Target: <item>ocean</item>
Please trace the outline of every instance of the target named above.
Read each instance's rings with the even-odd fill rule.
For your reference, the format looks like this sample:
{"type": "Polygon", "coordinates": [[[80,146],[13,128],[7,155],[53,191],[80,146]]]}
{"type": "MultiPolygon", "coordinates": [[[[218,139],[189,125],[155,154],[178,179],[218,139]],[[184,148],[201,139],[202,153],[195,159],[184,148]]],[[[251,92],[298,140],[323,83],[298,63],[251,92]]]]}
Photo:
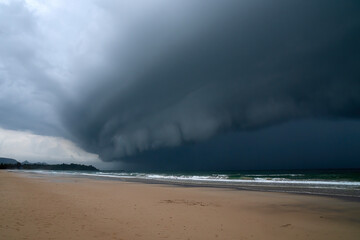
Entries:
{"type": "Polygon", "coordinates": [[[336,196],[360,198],[360,169],[333,169],[329,170],[289,170],[267,171],[209,171],[191,172],[187,171],[181,172],[138,172],[116,171],[100,171],[96,172],[80,171],[58,171],[36,170],[15,170],[18,171],[38,174],[86,177],[126,181],[152,183],[162,183],[186,186],[209,187],[217,187],[230,188],[244,190],[282,192],[310,194],[336,196]]]}

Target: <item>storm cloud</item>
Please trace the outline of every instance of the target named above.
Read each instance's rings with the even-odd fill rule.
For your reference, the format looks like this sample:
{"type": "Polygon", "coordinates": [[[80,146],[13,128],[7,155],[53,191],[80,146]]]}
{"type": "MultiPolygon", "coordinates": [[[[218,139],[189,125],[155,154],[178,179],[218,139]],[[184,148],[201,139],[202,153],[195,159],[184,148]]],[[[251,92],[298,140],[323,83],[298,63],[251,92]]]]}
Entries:
{"type": "Polygon", "coordinates": [[[98,154],[103,161],[141,162],[144,157],[150,161],[162,156],[161,152],[175,149],[172,156],[177,156],[189,143],[205,142],[227,133],[254,130],[300,119],[359,119],[360,113],[360,9],[359,1],[283,1],[279,0],[207,1],[167,1],[163,0],[141,1],[55,1],[53,5],[40,1],[16,1],[1,5],[0,10],[0,85],[0,108],[3,113],[0,122],[0,126],[7,129],[30,130],[39,134],[64,137],[74,142],[87,151],[98,154]]]}

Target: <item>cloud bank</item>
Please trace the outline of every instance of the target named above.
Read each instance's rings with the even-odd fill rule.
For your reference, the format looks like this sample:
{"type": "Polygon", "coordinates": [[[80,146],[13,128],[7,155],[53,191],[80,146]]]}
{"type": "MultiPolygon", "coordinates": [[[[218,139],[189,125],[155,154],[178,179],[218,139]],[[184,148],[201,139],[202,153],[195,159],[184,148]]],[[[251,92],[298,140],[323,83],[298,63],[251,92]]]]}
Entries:
{"type": "Polygon", "coordinates": [[[358,1],[267,1],[263,0],[225,1],[167,1],[163,0],[123,1],[33,1],[0,2],[0,109],[3,114],[0,120],[0,127],[17,130],[30,130],[36,133],[66,138],[74,142],[87,151],[99,154],[104,161],[131,161],[137,155],[146,152],[206,140],[224,132],[256,129],[300,118],[360,118],[360,98],[360,22],[358,1]]]}

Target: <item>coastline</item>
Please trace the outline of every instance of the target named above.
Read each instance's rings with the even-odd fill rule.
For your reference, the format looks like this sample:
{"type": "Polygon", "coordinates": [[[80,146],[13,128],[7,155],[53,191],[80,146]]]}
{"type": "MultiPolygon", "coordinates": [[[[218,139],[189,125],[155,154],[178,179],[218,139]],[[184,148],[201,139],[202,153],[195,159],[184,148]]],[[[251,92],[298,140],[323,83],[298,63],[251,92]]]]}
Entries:
{"type": "Polygon", "coordinates": [[[148,184],[124,181],[112,181],[82,177],[69,177],[28,174],[0,171],[0,204],[1,208],[0,225],[0,239],[152,239],[356,239],[360,234],[360,202],[322,196],[239,190],[228,188],[220,188],[192,186],[191,188],[179,185],[157,184],[148,184]]]}
{"type": "Polygon", "coordinates": [[[345,187],[334,186],[323,184],[322,186],[313,184],[299,183],[267,182],[241,181],[239,182],[213,181],[204,180],[202,181],[185,180],[171,179],[154,179],[134,177],[120,177],[109,175],[98,174],[76,173],[71,174],[64,172],[57,172],[54,174],[49,174],[46,172],[30,171],[24,170],[26,171],[10,170],[13,172],[19,172],[25,174],[46,175],[50,177],[53,176],[69,177],[94,179],[107,181],[112,180],[112,181],[129,182],[149,184],[161,184],[184,187],[198,187],[227,189],[245,191],[270,192],[285,193],[305,195],[312,195],[345,199],[355,201],[360,201],[360,188],[358,185],[351,187],[343,188],[345,187]]]}

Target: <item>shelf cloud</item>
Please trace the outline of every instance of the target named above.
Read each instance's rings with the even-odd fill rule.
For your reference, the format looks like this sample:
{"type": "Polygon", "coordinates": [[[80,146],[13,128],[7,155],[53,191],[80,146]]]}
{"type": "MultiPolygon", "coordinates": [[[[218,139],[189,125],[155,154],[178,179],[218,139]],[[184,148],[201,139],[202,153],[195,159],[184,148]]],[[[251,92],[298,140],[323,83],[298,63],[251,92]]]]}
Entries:
{"type": "Polygon", "coordinates": [[[103,161],[136,161],[138,155],[164,149],[178,147],[191,143],[203,142],[225,133],[260,129],[286,122],[301,119],[359,119],[360,112],[360,22],[358,1],[288,1],[272,0],[216,1],[178,0],[100,1],[18,1],[0,1],[0,109],[1,113],[0,128],[31,131],[37,134],[66,138],[89,152],[98,154],[103,161]]]}

